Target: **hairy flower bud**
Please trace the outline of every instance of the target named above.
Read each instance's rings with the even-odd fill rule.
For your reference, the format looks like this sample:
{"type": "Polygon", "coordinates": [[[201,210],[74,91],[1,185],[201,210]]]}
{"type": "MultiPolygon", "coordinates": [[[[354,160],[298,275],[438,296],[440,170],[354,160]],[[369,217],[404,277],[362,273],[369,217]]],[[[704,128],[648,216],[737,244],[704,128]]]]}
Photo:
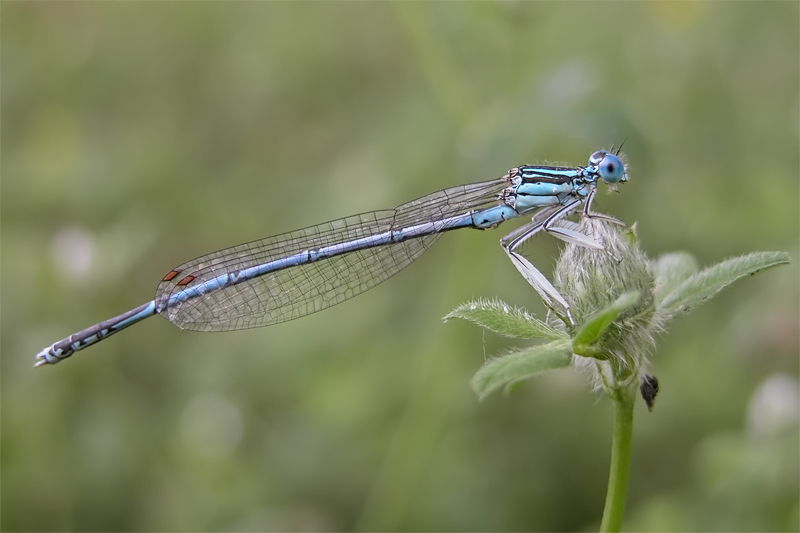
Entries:
{"type": "Polygon", "coordinates": [[[583,217],[578,226],[579,230],[605,246],[605,250],[569,244],[564,249],[556,265],[554,285],[571,305],[573,315],[579,327],[593,316],[597,311],[610,305],[625,293],[639,293],[638,303],[622,312],[592,345],[592,352],[600,355],[595,358],[579,357],[578,364],[588,364],[595,372],[595,385],[614,390],[638,384],[647,367],[647,356],[655,346],[654,333],[659,330],[654,311],[654,275],[648,267],[648,259],[638,246],[635,234],[629,229],[624,236],[622,226],[594,217],[583,217]]]}

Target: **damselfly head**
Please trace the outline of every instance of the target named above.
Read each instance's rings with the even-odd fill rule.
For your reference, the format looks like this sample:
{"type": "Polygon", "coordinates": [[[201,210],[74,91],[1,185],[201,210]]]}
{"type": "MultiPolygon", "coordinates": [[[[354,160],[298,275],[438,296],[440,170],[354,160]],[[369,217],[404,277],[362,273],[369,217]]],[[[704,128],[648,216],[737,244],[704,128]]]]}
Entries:
{"type": "Polygon", "coordinates": [[[627,181],[627,175],[625,165],[621,158],[617,155],[604,150],[593,153],[589,160],[589,165],[604,182],[610,185],[627,181]]]}

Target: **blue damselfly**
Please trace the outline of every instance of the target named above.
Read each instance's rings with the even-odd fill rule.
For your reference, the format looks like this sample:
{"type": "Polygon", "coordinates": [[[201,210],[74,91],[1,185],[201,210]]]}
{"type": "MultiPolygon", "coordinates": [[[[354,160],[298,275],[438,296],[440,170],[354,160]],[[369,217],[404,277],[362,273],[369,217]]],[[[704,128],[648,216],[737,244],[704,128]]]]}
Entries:
{"type": "Polygon", "coordinates": [[[574,326],[569,304],[540,272],[519,252],[519,247],[533,235],[543,230],[562,240],[582,246],[604,250],[604,243],[577,230],[577,225],[563,219],[583,205],[582,214],[622,224],[612,217],[590,213],[598,179],[612,187],[627,180],[625,165],[617,154],[602,150],[592,154],[586,167],[519,166],[498,179],[448,188],[388,210],[365,213],[221,250],[192,260],[171,270],[162,280],[152,301],[58,341],[37,354],[37,366],[54,364],[76,352],[152,315],[160,314],[181,329],[200,331],[225,331],[259,327],[295,319],[342,302],[381,283],[414,261],[446,231],[462,228],[490,229],[510,219],[534,213],[533,220],[502,239],[501,244],[515,266],[542,296],[548,306],[574,326]]]}

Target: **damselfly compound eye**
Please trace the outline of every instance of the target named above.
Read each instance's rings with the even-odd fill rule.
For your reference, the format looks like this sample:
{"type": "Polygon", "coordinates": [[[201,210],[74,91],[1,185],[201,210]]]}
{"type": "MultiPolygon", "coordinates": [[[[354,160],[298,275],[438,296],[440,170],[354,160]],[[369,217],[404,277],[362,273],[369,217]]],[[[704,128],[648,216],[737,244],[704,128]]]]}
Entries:
{"type": "Polygon", "coordinates": [[[625,166],[621,159],[617,155],[607,153],[598,166],[598,172],[601,178],[607,183],[617,183],[621,181],[627,181],[625,166]]]}
{"type": "Polygon", "coordinates": [[[604,150],[600,150],[595,152],[590,156],[589,161],[589,166],[598,166],[608,154],[610,153],[604,150]]]}

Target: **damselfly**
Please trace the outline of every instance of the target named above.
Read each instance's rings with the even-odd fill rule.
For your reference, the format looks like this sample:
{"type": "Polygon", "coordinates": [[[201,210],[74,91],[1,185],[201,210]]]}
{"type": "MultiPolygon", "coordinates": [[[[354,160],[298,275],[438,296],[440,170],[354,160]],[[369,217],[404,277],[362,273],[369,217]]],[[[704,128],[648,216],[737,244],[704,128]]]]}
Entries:
{"type": "Polygon", "coordinates": [[[150,316],[160,314],[181,329],[200,331],[225,331],[259,327],[295,319],[342,302],[381,283],[414,261],[446,231],[462,228],[493,229],[506,220],[533,213],[532,221],[503,238],[500,242],[516,268],[536,288],[549,307],[574,325],[569,304],[543,275],[518,251],[521,245],[533,235],[543,230],[562,240],[582,246],[604,250],[603,242],[579,231],[575,224],[562,219],[583,205],[582,215],[622,224],[619,220],[590,212],[599,178],[612,188],[627,180],[625,165],[617,154],[602,150],[592,154],[586,167],[519,166],[498,179],[458,186],[439,191],[389,210],[365,213],[218,251],[192,260],[171,270],[162,280],[152,301],[59,341],[37,354],[37,366],[54,364],[76,352],[150,316]]]}

